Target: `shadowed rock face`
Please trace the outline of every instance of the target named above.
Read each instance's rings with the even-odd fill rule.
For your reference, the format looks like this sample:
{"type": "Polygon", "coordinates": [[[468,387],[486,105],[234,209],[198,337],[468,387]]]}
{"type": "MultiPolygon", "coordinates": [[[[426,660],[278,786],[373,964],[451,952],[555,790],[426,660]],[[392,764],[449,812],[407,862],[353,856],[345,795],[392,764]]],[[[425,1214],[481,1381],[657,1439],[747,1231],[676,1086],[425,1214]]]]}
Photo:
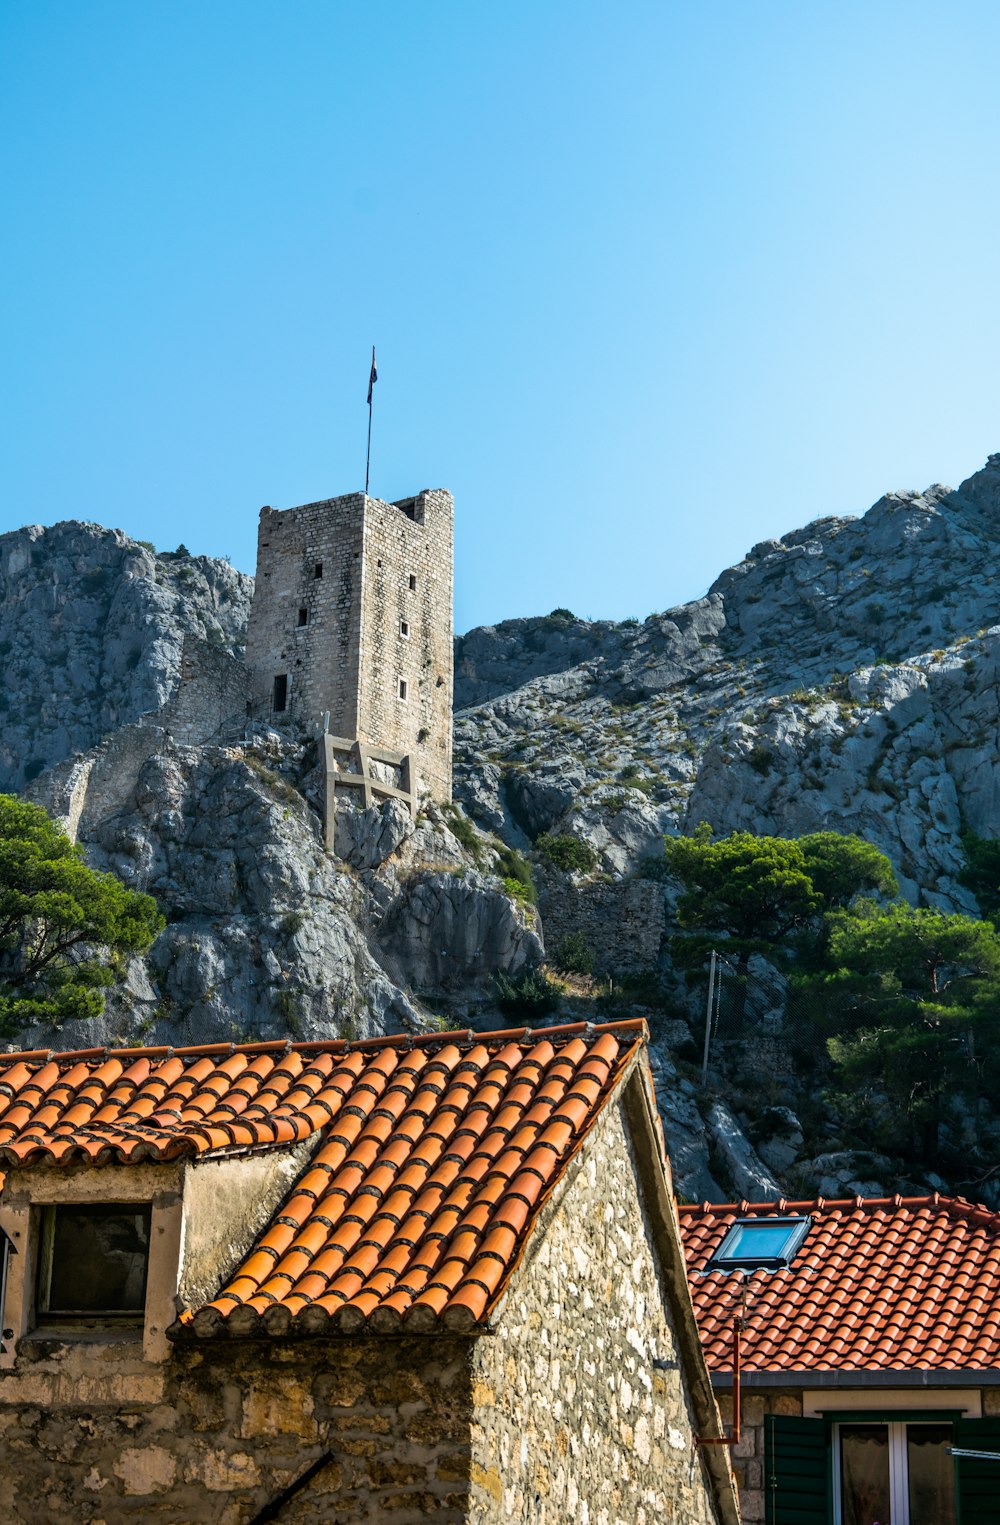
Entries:
{"type": "Polygon", "coordinates": [[[0,537],[0,649],[4,682],[0,699],[0,790],[16,789],[51,765],[92,746],[106,733],[162,706],[176,685],[184,635],[190,633],[234,654],[241,651],[253,582],[224,562],[206,557],[159,555],[117,531],[71,520],[46,529],[34,525],[0,537]]]}

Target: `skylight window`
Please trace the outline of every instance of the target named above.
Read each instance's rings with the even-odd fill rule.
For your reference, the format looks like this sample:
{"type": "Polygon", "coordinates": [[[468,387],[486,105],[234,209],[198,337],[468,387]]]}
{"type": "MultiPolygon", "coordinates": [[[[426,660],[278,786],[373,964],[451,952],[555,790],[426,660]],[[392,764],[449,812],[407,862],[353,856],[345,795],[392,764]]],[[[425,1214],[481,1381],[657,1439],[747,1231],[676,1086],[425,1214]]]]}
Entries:
{"type": "Polygon", "coordinates": [[[737,1220],[708,1264],[707,1270],[725,1270],[782,1269],[789,1265],[807,1234],[811,1221],[808,1217],[768,1217],[737,1220]]]}

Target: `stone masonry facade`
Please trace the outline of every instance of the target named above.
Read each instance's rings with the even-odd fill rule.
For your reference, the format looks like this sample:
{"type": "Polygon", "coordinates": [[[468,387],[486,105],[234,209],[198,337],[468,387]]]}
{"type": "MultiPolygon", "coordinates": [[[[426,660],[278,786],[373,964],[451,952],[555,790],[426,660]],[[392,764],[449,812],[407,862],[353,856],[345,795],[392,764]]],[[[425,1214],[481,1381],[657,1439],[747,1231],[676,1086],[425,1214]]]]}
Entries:
{"type": "Polygon", "coordinates": [[[412,757],[419,788],[440,802],[451,799],[453,656],[453,500],[447,491],[429,490],[393,504],[354,493],[283,511],[261,510],[256,583],[248,628],[246,660],[250,674],[251,715],[280,723],[286,718],[314,727],[328,712],[330,733],[412,757]]]}
{"type": "Polygon", "coordinates": [[[155,723],[182,744],[200,745],[237,738],[242,734],[246,723],[247,671],[244,662],[223,650],[191,635],[186,635],[183,642],[181,664],[176,688],[168,701],[155,715],[155,723]]]}
{"type": "Polygon", "coordinates": [[[686,1392],[678,1337],[668,1315],[636,1165],[619,1098],[606,1108],[578,1157],[576,1171],[546,1209],[508,1297],[498,1313],[496,1335],[478,1341],[473,1351],[473,1519],[480,1525],[565,1525],[709,1525],[715,1518],[694,1439],[697,1424],[686,1392]]]}
{"type": "Polygon", "coordinates": [[[11,1525],[139,1525],[247,1525],[311,1471],[279,1510],[287,1525],[498,1525],[501,1520],[536,1525],[714,1525],[712,1490],[693,1442],[696,1427],[685,1375],[691,1369],[670,1317],[620,1089],[580,1147],[533,1231],[527,1253],[486,1332],[261,1340],[165,1338],[176,1293],[197,1303],[218,1279],[219,1259],[238,1264],[248,1215],[267,1218],[305,1159],[301,1149],[246,1159],[83,1169],[74,1174],[72,1200],[152,1200],[152,1238],[145,1329],[134,1333],[31,1328],[38,1201],[67,1200],[64,1172],[26,1172],[7,1204],[5,1221],[18,1246],[19,1291],[8,1311],[18,1335],[0,1358],[0,1496],[11,1525]]]}
{"type": "Polygon", "coordinates": [[[280,1519],[298,1525],[410,1525],[417,1520],[450,1525],[468,1518],[469,1343],[456,1337],[276,1345],[226,1344],[178,1348],[163,1364],[143,1363],[138,1345],[131,1360],[120,1343],[80,1346],[45,1343],[25,1347],[17,1369],[0,1377],[0,1471],[5,1519],[16,1525],[80,1525],[139,1525],[244,1525],[319,1459],[332,1452],[327,1463],[282,1509],[280,1519]]]}

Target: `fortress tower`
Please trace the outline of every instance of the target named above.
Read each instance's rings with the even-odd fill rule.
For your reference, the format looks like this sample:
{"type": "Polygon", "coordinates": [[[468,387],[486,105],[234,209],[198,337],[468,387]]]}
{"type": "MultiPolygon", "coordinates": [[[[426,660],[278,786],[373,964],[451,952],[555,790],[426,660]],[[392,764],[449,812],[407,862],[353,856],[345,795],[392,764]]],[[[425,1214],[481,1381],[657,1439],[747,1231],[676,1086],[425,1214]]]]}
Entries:
{"type": "Polygon", "coordinates": [[[357,493],[281,511],[261,509],[255,589],[247,632],[246,661],[250,676],[250,712],[257,718],[319,728],[328,712],[331,735],[408,757],[409,790],[442,801],[451,800],[453,661],[453,499],[447,491],[429,490],[392,504],[357,493]]]}

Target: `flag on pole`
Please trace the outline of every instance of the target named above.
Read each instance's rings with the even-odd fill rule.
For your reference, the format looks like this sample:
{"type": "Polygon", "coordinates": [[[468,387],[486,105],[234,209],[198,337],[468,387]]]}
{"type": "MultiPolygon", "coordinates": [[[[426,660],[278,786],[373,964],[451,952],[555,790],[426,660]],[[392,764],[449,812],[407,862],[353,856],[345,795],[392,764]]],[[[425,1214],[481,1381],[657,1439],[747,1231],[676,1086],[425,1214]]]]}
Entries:
{"type": "Polygon", "coordinates": [[[375,347],[373,346],[371,367],[368,386],[367,402],[370,407],[372,403],[372,390],[374,385],[378,378],[376,364],[375,347]]]}

